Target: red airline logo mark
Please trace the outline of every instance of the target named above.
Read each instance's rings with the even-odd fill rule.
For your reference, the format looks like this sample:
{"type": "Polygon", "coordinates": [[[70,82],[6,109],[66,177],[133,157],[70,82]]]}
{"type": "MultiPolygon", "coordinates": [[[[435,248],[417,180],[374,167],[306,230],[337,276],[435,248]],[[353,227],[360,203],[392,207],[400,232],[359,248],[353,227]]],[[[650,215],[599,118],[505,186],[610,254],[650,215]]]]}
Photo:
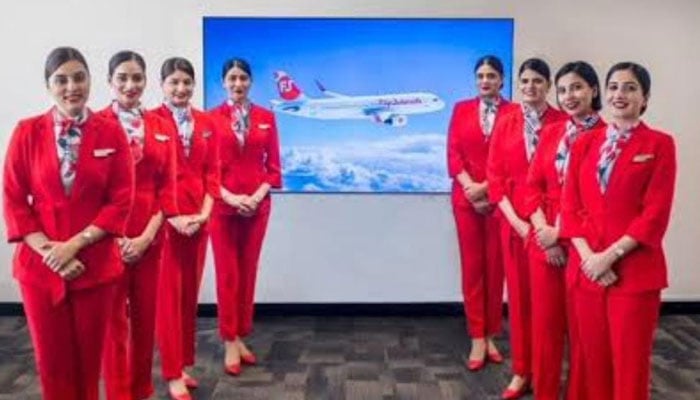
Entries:
{"type": "Polygon", "coordinates": [[[300,96],[301,92],[296,86],[292,79],[288,76],[284,76],[279,79],[277,84],[279,93],[282,98],[289,101],[297,98],[300,96]]]}

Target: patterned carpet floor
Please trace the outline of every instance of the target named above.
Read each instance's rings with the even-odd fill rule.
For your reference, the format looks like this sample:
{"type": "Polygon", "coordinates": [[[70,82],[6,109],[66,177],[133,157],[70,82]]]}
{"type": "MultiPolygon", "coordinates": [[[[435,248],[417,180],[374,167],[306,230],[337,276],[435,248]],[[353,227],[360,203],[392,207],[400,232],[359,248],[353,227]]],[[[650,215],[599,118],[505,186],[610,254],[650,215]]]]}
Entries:
{"type": "MultiPolygon", "coordinates": [[[[509,362],[499,365],[490,364],[478,373],[470,373],[463,367],[469,345],[462,318],[449,316],[431,317],[334,317],[267,316],[257,318],[255,332],[248,341],[260,360],[257,366],[245,368],[243,374],[235,378],[223,373],[223,349],[218,337],[215,318],[198,319],[197,347],[197,363],[191,373],[200,380],[200,386],[193,394],[195,399],[299,399],[365,400],[422,399],[430,400],[451,399],[497,399],[510,377],[509,362]]],[[[652,396],[654,400],[700,400],[700,315],[669,315],[661,318],[654,349],[653,363],[652,396]]],[[[0,317],[0,400],[32,400],[41,398],[27,326],[22,317],[0,317]]],[[[158,357],[153,371],[157,390],[155,398],[166,398],[166,389],[159,373],[158,357]]],[[[503,353],[508,354],[507,329],[497,342],[503,353]]]]}

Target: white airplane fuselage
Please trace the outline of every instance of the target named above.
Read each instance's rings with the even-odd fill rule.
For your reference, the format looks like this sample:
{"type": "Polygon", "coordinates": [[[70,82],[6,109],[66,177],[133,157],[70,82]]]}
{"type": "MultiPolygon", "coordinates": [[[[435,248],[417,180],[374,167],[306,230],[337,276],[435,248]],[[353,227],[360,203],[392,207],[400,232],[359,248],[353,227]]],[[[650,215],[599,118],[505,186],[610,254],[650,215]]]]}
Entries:
{"type": "Polygon", "coordinates": [[[334,119],[370,119],[382,122],[391,117],[425,113],[437,111],[445,107],[445,103],[437,96],[431,93],[422,92],[414,93],[388,94],[383,95],[334,97],[326,98],[305,98],[297,100],[287,101],[276,100],[271,103],[274,111],[310,118],[333,120],[334,119]]]}

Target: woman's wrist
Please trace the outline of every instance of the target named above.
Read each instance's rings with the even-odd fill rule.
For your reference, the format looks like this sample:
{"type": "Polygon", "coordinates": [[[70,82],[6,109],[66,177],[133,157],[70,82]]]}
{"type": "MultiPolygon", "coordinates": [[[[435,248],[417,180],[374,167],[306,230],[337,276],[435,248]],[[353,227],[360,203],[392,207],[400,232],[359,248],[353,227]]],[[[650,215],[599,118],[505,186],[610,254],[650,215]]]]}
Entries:
{"type": "Polygon", "coordinates": [[[68,240],[66,244],[70,246],[76,253],[81,250],[81,249],[90,245],[94,242],[94,238],[92,233],[86,229],[79,233],[68,240]]]}
{"type": "Polygon", "coordinates": [[[617,245],[612,245],[606,249],[604,253],[607,262],[612,265],[614,263],[620,259],[624,257],[625,254],[624,249],[617,245]]]}
{"type": "Polygon", "coordinates": [[[543,222],[539,221],[536,221],[533,217],[530,221],[530,223],[532,227],[535,231],[539,231],[547,228],[547,224],[543,222]]]}
{"type": "Polygon", "coordinates": [[[197,214],[195,217],[195,222],[200,224],[204,223],[208,220],[209,216],[207,213],[202,213],[204,212],[197,214]]]}
{"type": "Polygon", "coordinates": [[[140,236],[139,238],[148,246],[152,243],[155,237],[155,236],[153,233],[149,232],[143,232],[140,236]]]}
{"type": "Polygon", "coordinates": [[[255,192],[251,197],[253,201],[257,204],[261,203],[264,199],[266,197],[267,193],[265,193],[255,192]]]}
{"type": "Polygon", "coordinates": [[[531,226],[529,222],[525,220],[520,218],[519,216],[515,216],[515,221],[517,226],[524,228],[526,227],[528,228],[531,226]]]}
{"type": "Polygon", "coordinates": [[[44,257],[50,250],[49,245],[49,241],[50,240],[46,239],[35,244],[34,246],[30,246],[36,253],[42,257],[44,257]]]}

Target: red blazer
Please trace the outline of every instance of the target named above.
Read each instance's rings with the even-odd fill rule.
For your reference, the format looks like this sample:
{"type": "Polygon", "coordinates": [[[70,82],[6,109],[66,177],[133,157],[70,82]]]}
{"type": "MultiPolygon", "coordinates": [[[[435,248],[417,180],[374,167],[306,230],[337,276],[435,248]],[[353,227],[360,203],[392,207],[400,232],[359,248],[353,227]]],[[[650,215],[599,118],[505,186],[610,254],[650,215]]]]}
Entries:
{"type": "MultiPolygon", "coordinates": [[[[462,170],[466,171],[474,181],[479,182],[486,180],[486,166],[490,140],[484,134],[480,122],[480,100],[479,97],[455,103],[449,127],[447,143],[447,160],[449,176],[454,179],[462,170]]],[[[494,127],[504,116],[518,107],[502,98],[494,123],[494,127]]],[[[462,189],[458,181],[453,180],[452,200],[460,204],[470,204],[462,193],[462,189]]]]}
{"type": "Polygon", "coordinates": [[[152,111],[169,122],[176,142],[177,164],[177,204],[179,213],[184,215],[200,213],[205,195],[208,194],[215,199],[220,198],[220,190],[219,155],[215,124],[211,120],[204,112],[193,108],[192,113],[194,124],[194,131],[189,156],[185,155],[184,147],[177,134],[177,129],[171,111],[163,105],[152,111]]]}
{"type": "MultiPolygon", "coordinates": [[[[566,131],[567,119],[546,126],[540,133],[540,141],[530,164],[526,182],[526,194],[524,211],[528,218],[540,207],[544,213],[549,226],[554,226],[556,219],[560,212],[562,186],[559,182],[559,176],[555,166],[555,160],[559,144],[566,131]]],[[[600,118],[598,123],[590,130],[580,134],[579,138],[597,129],[605,128],[607,124],[600,118]]]]}
{"type": "MultiPolygon", "coordinates": [[[[611,290],[627,292],[658,290],[667,286],[667,271],[665,257],[661,242],[668,225],[675,184],[676,170],[675,145],[671,136],[640,123],[633,131],[631,138],[623,146],[612,172],[606,193],[601,193],[597,177],[597,165],[601,146],[605,140],[606,129],[595,130],[576,141],[573,148],[562,201],[562,237],[584,237],[594,251],[601,251],[624,235],[629,235],[639,242],[639,246],[613,266],[619,278],[611,290]]],[[[594,289],[603,290],[599,285],[587,279],[579,269],[577,283],[583,286],[594,289]]]]}
{"type": "MultiPolygon", "coordinates": [[[[242,147],[231,126],[232,122],[231,108],[226,102],[208,112],[217,123],[221,157],[221,184],[230,192],[240,194],[253,194],[263,182],[267,182],[272,188],[281,188],[282,184],[279,139],[274,115],[271,111],[253,104],[250,111],[250,130],[242,147]]],[[[217,202],[216,208],[217,212],[230,214],[236,211],[222,202],[217,202]]],[[[264,201],[269,203],[269,195],[264,201]]]]}
{"type": "Polygon", "coordinates": [[[98,285],[113,279],[122,273],[123,267],[117,244],[108,237],[82,250],[77,256],[86,266],[85,272],[73,281],[67,282],[43,264],[41,257],[21,241],[27,234],[42,231],[52,240],[65,241],[92,223],[114,236],[122,236],[133,200],[134,184],[133,162],[125,136],[120,126],[95,114],[90,115],[82,128],[82,137],[76,169],[76,178],[70,195],[65,194],[60,177],[52,110],[44,114],[20,121],[14,131],[7,152],[4,169],[4,211],[8,242],[18,242],[13,263],[13,276],[21,282],[47,289],[56,302],[63,297],[65,290],[81,289],[98,285]]]}
{"type": "MultiPolygon", "coordinates": [[[[489,183],[489,188],[488,192],[490,201],[497,204],[505,195],[509,198],[518,216],[523,219],[527,219],[528,215],[526,211],[526,182],[529,166],[523,132],[524,126],[524,118],[522,112],[518,111],[511,112],[494,127],[487,162],[486,172],[489,183]]],[[[549,124],[569,118],[565,113],[548,106],[542,118],[542,127],[543,131],[549,124]]]]}
{"type": "MultiPolygon", "coordinates": [[[[152,216],[160,211],[167,217],[179,214],[176,203],[176,145],[177,135],[172,132],[172,125],[153,112],[146,112],[143,117],[144,121],[144,135],[143,158],[135,166],[135,192],[133,208],[127,223],[126,237],[134,237],[140,235],[146,227],[152,216]]],[[[97,114],[119,124],[118,117],[110,106],[102,110],[97,114]]]]}

